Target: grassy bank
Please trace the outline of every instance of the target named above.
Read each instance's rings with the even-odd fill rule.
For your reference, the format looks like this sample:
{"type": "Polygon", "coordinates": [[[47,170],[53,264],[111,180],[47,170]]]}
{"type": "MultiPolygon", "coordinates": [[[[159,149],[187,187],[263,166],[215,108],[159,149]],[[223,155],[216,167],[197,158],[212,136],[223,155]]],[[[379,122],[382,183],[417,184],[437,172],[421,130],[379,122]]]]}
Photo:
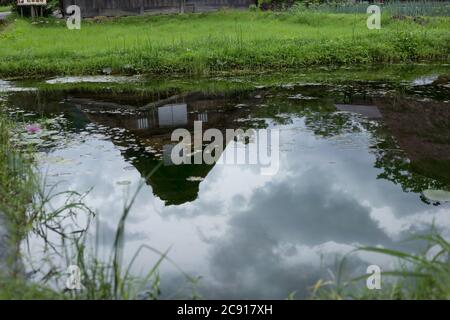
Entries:
{"type": "Polygon", "coordinates": [[[343,65],[421,61],[448,61],[450,49],[450,17],[428,17],[417,21],[413,19],[394,19],[387,15],[382,16],[382,30],[368,30],[366,26],[367,14],[337,14],[309,11],[299,8],[284,13],[227,11],[203,14],[137,17],[83,21],[81,30],[68,30],[65,26],[65,21],[43,20],[33,25],[29,20],[18,19],[12,26],[0,34],[0,77],[51,75],[101,74],[104,69],[111,69],[113,73],[155,73],[208,73],[226,71],[276,70],[314,65],[343,65]]]}
{"type": "Polygon", "coordinates": [[[7,12],[11,11],[11,6],[0,6],[0,12],[7,12]]]}

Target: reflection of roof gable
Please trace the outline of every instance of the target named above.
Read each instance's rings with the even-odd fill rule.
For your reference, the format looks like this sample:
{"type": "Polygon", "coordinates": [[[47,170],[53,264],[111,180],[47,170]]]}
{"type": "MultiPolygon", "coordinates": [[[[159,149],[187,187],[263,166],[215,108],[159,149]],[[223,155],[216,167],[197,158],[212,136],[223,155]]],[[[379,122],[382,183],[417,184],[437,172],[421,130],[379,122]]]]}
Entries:
{"type": "Polygon", "coordinates": [[[169,137],[174,128],[185,128],[192,132],[194,121],[202,121],[205,130],[209,128],[233,128],[237,126],[235,119],[245,116],[249,111],[244,108],[235,108],[227,103],[236,99],[236,97],[230,97],[224,94],[207,94],[199,92],[193,92],[176,95],[149,103],[143,107],[135,107],[128,105],[123,105],[95,99],[77,98],[70,98],[69,101],[86,114],[87,117],[93,122],[112,127],[121,127],[133,132],[142,138],[150,138],[160,136],[165,136],[169,137]]]}
{"type": "Polygon", "coordinates": [[[183,126],[187,125],[188,121],[187,110],[187,106],[186,102],[181,104],[170,104],[162,106],[158,108],[158,121],[159,127],[166,127],[183,126]]]}
{"type": "MultiPolygon", "coordinates": [[[[103,101],[96,98],[90,99],[72,98],[68,99],[93,122],[110,127],[121,128],[133,133],[139,140],[141,144],[165,155],[164,147],[171,143],[171,134],[175,128],[184,128],[192,132],[194,121],[202,121],[204,131],[210,127],[221,129],[232,128],[239,126],[235,120],[248,114],[249,110],[245,108],[235,108],[237,98],[233,96],[229,97],[223,94],[207,94],[194,92],[172,96],[168,98],[159,100],[148,104],[143,107],[138,107],[103,101]]],[[[207,176],[214,166],[205,164],[195,165],[162,165],[152,176],[146,179],[146,183],[152,187],[154,195],[164,201],[165,205],[178,205],[197,200],[201,180],[207,176]],[[201,178],[199,180],[189,180],[193,177],[201,178]]],[[[121,153],[139,171],[142,177],[146,177],[160,162],[159,158],[150,157],[142,157],[139,150],[127,149],[121,153]]],[[[120,139],[112,142],[118,146],[122,143],[120,139]]]]}

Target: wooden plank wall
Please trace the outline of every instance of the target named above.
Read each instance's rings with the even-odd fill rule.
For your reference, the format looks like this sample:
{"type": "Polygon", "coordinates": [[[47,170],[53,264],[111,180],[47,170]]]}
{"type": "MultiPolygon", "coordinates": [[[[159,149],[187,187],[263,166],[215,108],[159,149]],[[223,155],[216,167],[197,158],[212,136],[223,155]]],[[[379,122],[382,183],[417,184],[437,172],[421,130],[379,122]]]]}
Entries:
{"type": "MultiPolygon", "coordinates": [[[[182,9],[182,0],[62,0],[64,9],[73,4],[80,6],[83,17],[106,16],[133,15],[159,13],[179,13],[182,9]]],[[[254,0],[184,0],[184,8],[185,12],[203,12],[217,10],[224,7],[237,8],[247,8],[256,1],[254,0]]]]}

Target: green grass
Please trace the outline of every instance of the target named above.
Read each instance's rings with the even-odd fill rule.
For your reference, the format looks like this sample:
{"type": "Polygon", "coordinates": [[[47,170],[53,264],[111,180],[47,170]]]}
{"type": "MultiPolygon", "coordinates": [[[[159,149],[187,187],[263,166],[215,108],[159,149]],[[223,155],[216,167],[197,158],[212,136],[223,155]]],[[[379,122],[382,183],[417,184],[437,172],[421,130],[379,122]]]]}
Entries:
{"type": "Polygon", "coordinates": [[[366,26],[367,14],[336,14],[297,10],[284,12],[223,11],[214,13],[120,18],[97,21],[83,21],[81,30],[67,30],[64,21],[41,19],[38,24],[31,24],[29,20],[19,19],[0,35],[0,77],[59,75],[100,74],[104,68],[112,68],[114,73],[144,73],[161,74],[176,73],[201,74],[221,72],[280,70],[315,65],[344,65],[422,61],[448,61],[450,49],[450,19],[446,17],[428,17],[423,25],[410,19],[396,20],[383,15],[381,30],[368,30],[366,26]]]}
{"type": "Polygon", "coordinates": [[[11,248],[6,260],[1,262],[7,265],[11,266],[11,276],[14,277],[21,271],[16,263],[20,255],[18,243],[22,240],[28,229],[27,208],[31,202],[34,194],[37,190],[36,182],[31,160],[28,152],[19,152],[11,142],[11,131],[14,125],[3,114],[1,110],[0,117],[0,210],[1,228],[5,228],[8,232],[8,236],[4,244],[7,247],[11,248]]]}
{"type": "Polygon", "coordinates": [[[19,151],[12,142],[12,134],[15,124],[5,116],[4,111],[0,109],[0,228],[6,232],[1,245],[5,259],[0,262],[0,300],[9,299],[47,299],[60,297],[58,293],[39,284],[28,283],[23,277],[23,267],[21,263],[21,256],[20,243],[31,229],[34,222],[33,214],[29,215],[33,197],[38,190],[38,186],[31,158],[31,150],[27,149],[19,151]]]}
{"type": "Polygon", "coordinates": [[[433,228],[425,235],[413,236],[410,240],[426,243],[425,249],[417,254],[413,254],[388,248],[374,247],[365,247],[359,248],[353,252],[373,253],[387,256],[397,261],[396,266],[390,270],[382,270],[381,275],[381,290],[368,290],[365,285],[368,274],[351,279],[345,279],[346,257],[341,260],[334,280],[330,281],[319,280],[312,290],[312,299],[380,299],[409,300],[450,300],[450,242],[433,228]]]}
{"type": "Polygon", "coordinates": [[[7,12],[11,11],[11,7],[9,6],[0,6],[0,12],[7,12]]]}

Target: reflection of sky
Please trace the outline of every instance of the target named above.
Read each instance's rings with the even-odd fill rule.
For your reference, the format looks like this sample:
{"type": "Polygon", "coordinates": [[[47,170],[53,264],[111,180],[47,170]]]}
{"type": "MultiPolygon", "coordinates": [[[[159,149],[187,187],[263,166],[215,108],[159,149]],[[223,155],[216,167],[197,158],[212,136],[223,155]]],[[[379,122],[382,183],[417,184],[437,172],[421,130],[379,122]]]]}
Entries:
{"type": "MultiPolygon", "coordinates": [[[[378,245],[408,249],[407,244],[398,242],[409,232],[424,230],[434,219],[436,226],[450,229],[449,206],[429,206],[421,202],[417,194],[403,192],[400,186],[385,180],[376,180],[379,169],[373,168],[375,157],[369,151],[372,137],[367,132],[347,134],[328,139],[319,138],[306,129],[302,120],[297,118],[291,125],[281,127],[280,172],[274,176],[262,176],[256,167],[216,165],[201,184],[197,200],[182,205],[165,207],[164,202],[154,196],[150,187],[145,186],[138,195],[126,226],[126,247],[125,258],[129,260],[142,243],[163,251],[170,248],[169,255],[187,274],[202,276],[199,291],[209,298],[284,298],[294,290],[301,294],[320,277],[325,275],[324,270],[332,265],[337,254],[344,254],[358,245],[378,245]]],[[[66,149],[54,151],[47,160],[49,183],[62,180],[59,189],[85,191],[95,186],[86,199],[87,204],[99,213],[101,223],[100,232],[104,250],[109,250],[125,198],[130,196],[142,181],[139,173],[124,160],[119,150],[110,141],[93,136],[66,149]],[[61,158],[65,161],[50,161],[61,158]]],[[[163,294],[182,287],[182,276],[165,261],[161,270],[163,294]]],[[[363,273],[368,265],[389,263],[378,256],[362,254],[352,261],[352,267],[363,273]]],[[[158,258],[154,253],[144,252],[135,265],[135,273],[149,269],[158,258]]]]}

